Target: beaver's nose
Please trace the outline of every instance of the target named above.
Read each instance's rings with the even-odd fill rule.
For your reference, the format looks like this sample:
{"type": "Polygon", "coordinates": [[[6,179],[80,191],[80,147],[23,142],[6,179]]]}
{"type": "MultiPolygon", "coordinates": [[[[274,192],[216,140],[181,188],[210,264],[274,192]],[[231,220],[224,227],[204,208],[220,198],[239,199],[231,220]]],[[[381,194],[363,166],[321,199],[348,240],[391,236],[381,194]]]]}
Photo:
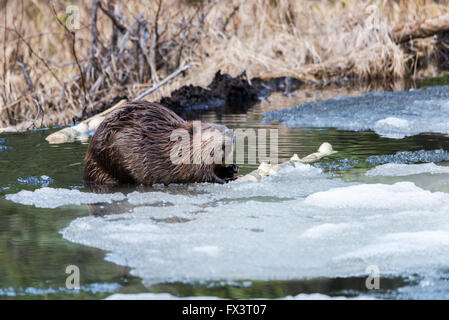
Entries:
{"type": "Polygon", "coordinates": [[[230,165],[234,174],[238,173],[239,171],[239,166],[235,164],[232,164],[230,165]]]}

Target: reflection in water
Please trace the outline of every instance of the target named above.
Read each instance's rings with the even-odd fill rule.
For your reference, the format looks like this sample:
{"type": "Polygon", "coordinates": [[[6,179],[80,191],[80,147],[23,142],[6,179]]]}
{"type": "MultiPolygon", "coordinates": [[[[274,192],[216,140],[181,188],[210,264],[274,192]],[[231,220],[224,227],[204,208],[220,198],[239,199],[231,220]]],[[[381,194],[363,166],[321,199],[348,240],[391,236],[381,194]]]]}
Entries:
{"type": "Polygon", "coordinates": [[[429,149],[438,149],[449,150],[449,135],[438,134],[432,133],[423,133],[413,137],[414,140],[417,145],[424,145],[429,149]]]}
{"type": "MultiPolygon", "coordinates": [[[[366,286],[366,277],[348,277],[346,278],[319,278],[307,280],[273,281],[250,281],[232,282],[228,283],[224,282],[213,282],[206,285],[199,283],[190,284],[180,283],[175,283],[155,285],[150,288],[151,292],[158,293],[169,293],[175,296],[215,296],[227,299],[250,299],[255,297],[262,298],[282,298],[288,296],[294,296],[301,293],[306,294],[318,293],[330,296],[339,296],[343,295],[351,297],[356,295],[373,293],[366,286]]],[[[417,278],[410,282],[409,278],[395,277],[397,278],[382,278],[382,284],[381,289],[375,293],[384,298],[389,297],[393,297],[392,292],[397,289],[407,285],[413,285],[417,283],[417,278]]]]}
{"type": "MultiPolygon", "coordinates": [[[[113,292],[168,292],[178,296],[211,295],[225,298],[280,297],[315,292],[331,295],[351,295],[367,293],[363,277],[280,281],[258,281],[247,283],[211,283],[191,284],[169,283],[155,285],[145,288],[139,279],[129,275],[129,269],[105,261],[105,252],[69,242],[61,238],[60,231],[76,218],[91,215],[101,217],[111,214],[125,214],[137,207],[126,200],[118,202],[76,206],[65,206],[54,209],[42,209],[17,204],[5,199],[5,194],[18,192],[23,189],[32,190],[41,186],[31,177],[51,177],[51,188],[79,188],[86,191],[82,184],[83,158],[88,145],[83,141],[60,145],[50,145],[43,139],[56,129],[45,131],[3,134],[0,143],[0,298],[15,297],[4,292],[21,292],[21,297],[38,298],[102,298],[113,292]],[[56,289],[63,287],[66,279],[65,266],[72,264],[80,266],[82,283],[87,288],[99,283],[108,283],[116,286],[107,292],[96,292],[89,290],[74,293],[56,289]]],[[[286,161],[294,153],[303,156],[314,152],[323,141],[329,141],[339,153],[316,165],[326,169],[364,171],[372,165],[365,161],[369,156],[394,154],[399,151],[431,150],[440,149],[449,150],[449,140],[446,135],[426,134],[395,140],[381,138],[372,132],[341,131],[330,128],[288,128],[282,125],[260,123],[261,115],[269,110],[282,109],[304,102],[320,100],[346,95],[358,95],[366,91],[381,90],[386,88],[355,85],[351,88],[341,87],[313,88],[296,92],[295,99],[274,95],[247,110],[231,110],[230,114],[217,109],[196,114],[203,121],[220,123],[232,128],[275,128],[279,130],[279,161],[286,161]]],[[[405,278],[383,279],[382,290],[384,297],[401,287],[409,284],[405,278]]],[[[137,188],[138,192],[159,191],[189,195],[192,191],[182,186],[167,188],[137,188]]],[[[152,218],[157,224],[187,223],[190,219],[176,216],[166,219],[162,217],[152,218]]],[[[246,174],[258,166],[245,164],[240,167],[240,174],[246,174]]],[[[150,206],[172,206],[170,202],[156,202],[150,206]]],[[[391,89],[404,89],[411,84],[402,83],[391,89]]],[[[137,191],[133,189],[116,190],[125,194],[137,191]]],[[[218,202],[203,204],[208,207],[219,206],[218,202]]],[[[277,198],[272,201],[286,201],[290,199],[277,198]]],[[[255,228],[254,232],[264,232],[255,228]]],[[[201,213],[201,206],[197,213],[201,213]]]]}

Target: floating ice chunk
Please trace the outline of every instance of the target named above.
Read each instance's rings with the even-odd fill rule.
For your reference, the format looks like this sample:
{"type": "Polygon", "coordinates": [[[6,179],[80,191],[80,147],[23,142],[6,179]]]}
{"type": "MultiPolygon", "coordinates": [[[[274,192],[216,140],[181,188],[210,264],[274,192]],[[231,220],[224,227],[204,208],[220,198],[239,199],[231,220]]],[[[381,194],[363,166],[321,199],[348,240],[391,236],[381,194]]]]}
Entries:
{"type": "Polygon", "coordinates": [[[7,150],[11,150],[12,148],[13,147],[2,145],[1,144],[6,143],[8,140],[5,138],[0,138],[0,146],[0,151],[7,150]]]}
{"type": "Polygon", "coordinates": [[[102,218],[91,216],[77,218],[61,231],[64,239],[109,251],[105,259],[118,264],[129,266],[132,274],[142,278],[145,285],[175,281],[188,282],[213,280],[226,281],[282,279],[346,276],[364,274],[368,261],[360,254],[362,248],[370,248],[382,241],[386,250],[372,255],[382,272],[391,265],[391,258],[401,260],[395,272],[406,270],[407,256],[416,254],[415,265],[429,268],[445,259],[449,268],[449,257],[444,248],[446,240],[438,240],[436,236],[427,236],[425,245],[426,255],[422,254],[423,247],[411,246],[406,249],[397,245],[401,241],[390,234],[437,232],[449,232],[447,217],[449,210],[449,194],[425,190],[408,181],[392,184],[358,184],[330,178],[320,169],[304,163],[281,169],[278,174],[266,177],[259,183],[244,183],[237,181],[223,185],[213,184],[197,184],[176,188],[166,188],[145,192],[134,192],[127,195],[128,202],[140,206],[123,215],[107,215],[102,218]]]}
{"type": "Polygon", "coordinates": [[[440,207],[445,205],[449,205],[448,195],[440,192],[432,192],[421,189],[411,182],[399,182],[392,185],[378,184],[365,184],[339,188],[334,188],[327,191],[319,192],[311,195],[306,198],[304,203],[313,206],[332,209],[340,208],[361,209],[387,209],[391,210],[413,208],[420,208],[424,209],[432,207],[440,207]]]}
{"type": "MultiPolygon", "coordinates": [[[[403,262],[397,264],[405,270],[408,256],[416,254],[416,266],[432,266],[445,260],[449,266],[444,237],[449,230],[447,215],[449,208],[449,195],[441,192],[432,193],[417,187],[412,183],[403,182],[392,185],[378,184],[351,185],[328,179],[323,173],[320,178],[316,177],[305,184],[297,183],[303,189],[315,184],[312,188],[321,190],[310,195],[310,190],[291,193],[291,200],[271,199],[264,181],[259,184],[253,184],[253,189],[228,189],[226,185],[221,187],[221,192],[215,192],[216,201],[198,204],[201,213],[192,213],[192,205],[183,205],[184,195],[166,194],[174,206],[166,207],[140,207],[125,215],[111,215],[100,218],[89,216],[75,219],[61,233],[65,239],[109,251],[106,260],[131,267],[131,273],[142,278],[147,285],[160,282],[180,281],[225,280],[231,281],[248,279],[259,280],[346,276],[363,274],[369,261],[361,256],[362,248],[369,248],[381,239],[386,249],[382,252],[375,248],[377,262],[381,269],[389,267],[392,255],[403,262]],[[426,246],[411,245],[407,250],[397,244],[410,238],[396,238],[390,234],[413,233],[418,240],[420,231],[424,237],[429,230],[439,232],[425,238],[426,246]],[[160,215],[165,211],[168,216],[190,216],[191,220],[184,223],[163,223],[153,220],[154,210],[160,215]],[[428,254],[420,254],[424,247],[428,254]],[[341,184],[336,189],[332,182],[341,184]],[[360,259],[359,263],[354,263],[353,259],[360,259]],[[308,195],[305,200],[301,194],[308,195]],[[240,198],[235,198],[236,191],[240,198]]],[[[269,190],[277,190],[276,184],[269,190]]],[[[291,182],[290,189],[296,186],[291,182]]]]}
{"type": "Polygon", "coordinates": [[[397,138],[399,139],[404,137],[404,132],[410,132],[410,124],[407,120],[394,117],[389,117],[384,119],[376,121],[374,125],[373,130],[378,133],[380,132],[384,136],[390,138],[397,138]]]}
{"type": "Polygon", "coordinates": [[[449,152],[442,149],[438,149],[436,150],[430,150],[408,151],[404,151],[398,152],[393,155],[378,155],[367,157],[366,161],[371,164],[396,163],[408,163],[431,162],[436,162],[449,161],[449,152]]]}
{"type": "Polygon", "coordinates": [[[380,135],[395,138],[400,138],[426,132],[449,133],[449,87],[442,86],[410,91],[380,92],[368,93],[358,97],[346,97],[307,103],[295,106],[289,109],[270,111],[264,114],[264,122],[278,121],[288,126],[305,127],[333,127],[346,130],[373,130],[380,135]]]}
{"type": "Polygon", "coordinates": [[[380,165],[372,169],[368,170],[365,174],[367,176],[405,176],[426,173],[435,174],[439,174],[444,173],[449,174],[449,167],[445,166],[439,166],[433,163],[413,164],[405,164],[387,163],[389,164],[380,165]]]}
{"type": "Polygon", "coordinates": [[[25,205],[33,205],[42,208],[54,208],[65,205],[74,205],[87,204],[100,203],[104,202],[109,203],[116,201],[124,200],[126,197],[122,193],[106,194],[100,194],[81,192],[78,190],[74,190],[59,188],[52,188],[44,187],[33,191],[23,190],[15,194],[7,194],[5,198],[8,200],[25,205]]]}
{"type": "Polygon", "coordinates": [[[25,184],[33,186],[37,185],[41,185],[42,187],[46,187],[50,184],[54,182],[54,179],[46,175],[41,175],[40,177],[32,176],[26,178],[22,178],[20,177],[16,180],[21,184],[25,184]]]}

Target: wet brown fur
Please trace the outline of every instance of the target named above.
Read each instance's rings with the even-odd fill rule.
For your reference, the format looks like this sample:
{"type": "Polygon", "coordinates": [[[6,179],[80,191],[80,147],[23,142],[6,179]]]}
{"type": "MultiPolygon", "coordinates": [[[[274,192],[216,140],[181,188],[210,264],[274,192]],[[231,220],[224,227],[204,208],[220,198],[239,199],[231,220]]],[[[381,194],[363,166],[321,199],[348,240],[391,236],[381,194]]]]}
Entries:
{"type": "MultiPolygon", "coordinates": [[[[226,177],[216,176],[222,172],[227,172],[225,164],[195,164],[194,160],[201,155],[191,151],[191,164],[173,164],[170,158],[170,151],[178,141],[170,141],[170,135],[174,129],[185,128],[190,134],[194,131],[192,122],[187,122],[170,110],[158,104],[144,101],[137,102],[130,102],[108,115],[98,128],[92,138],[85,157],[84,178],[85,183],[89,185],[102,185],[141,184],[145,185],[179,183],[209,182],[224,183],[226,177]]],[[[202,123],[201,127],[202,133],[210,129],[224,130],[224,126],[202,123]]],[[[190,139],[189,145],[192,149],[194,139],[190,139]]],[[[206,147],[209,142],[202,142],[202,147],[206,147]]]]}

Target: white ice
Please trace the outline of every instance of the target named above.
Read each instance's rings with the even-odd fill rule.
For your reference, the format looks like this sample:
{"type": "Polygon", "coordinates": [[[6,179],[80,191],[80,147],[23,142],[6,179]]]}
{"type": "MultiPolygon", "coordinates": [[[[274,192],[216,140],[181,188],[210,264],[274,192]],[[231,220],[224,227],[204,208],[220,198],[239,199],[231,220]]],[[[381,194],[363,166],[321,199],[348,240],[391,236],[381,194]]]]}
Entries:
{"type": "Polygon", "coordinates": [[[440,166],[433,163],[413,164],[408,164],[386,163],[388,164],[381,165],[369,170],[364,174],[367,176],[406,176],[426,173],[431,174],[439,174],[444,173],[449,174],[449,166],[440,166]]]}
{"type": "Polygon", "coordinates": [[[122,193],[106,194],[98,194],[82,192],[78,190],[74,190],[61,188],[55,188],[43,187],[33,191],[23,190],[15,194],[7,194],[5,199],[18,203],[26,205],[33,205],[40,208],[54,208],[65,205],[78,205],[83,204],[106,203],[110,203],[113,201],[119,201],[127,198],[122,193]]]}
{"type": "Polygon", "coordinates": [[[382,136],[393,138],[401,138],[425,132],[449,133],[449,86],[443,86],[407,91],[383,92],[368,93],[358,97],[345,97],[316,102],[312,102],[296,106],[289,109],[266,112],[264,122],[274,121],[283,123],[288,126],[303,127],[333,127],[341,129],[358,131],[365,130],[372,130],[382,136]]]}
{"type": "Polygon", "coordinates": [[[369,265],[377,265],[382,275],[397,275],[438,270],[449,267],[449,194],[442,192],[431,192],[406,181],[389,184],[348,183],[328,176],[319,169],[299,163],[296,168],[290,168],[274,176],[265,178],[259,183],[246,183],[236,182],[225,185],[197,184],[182,189],[170,188],[145,193],[133,192],[127,196],[129,201],[139,205],[127,214],[99,217],[89,216],[76,219],[62,231],[63,237],[69,240],[108,251],[106,260],[131,267],[133,274],[142,278],[147,285],[160,282],[180,281],[187,282],[209,280],[278,280],[363,275],[369,265]],[[156,220],[164,217],[184,217],[187,222],[173,223],[156,220]]]}
{"type": "MultiPolygon", "coordinates": [[[[433,163],[409,164],[399,163],[386,163],[388,164],[379,165],[356,177],[357,181],[371,184],[375,183],[380,184],[392,184],[406,180],[406,181],[414,183],[419,188],[434,192],[437,191],[449,193],[449,167],[445,166],[437,165],[433,163]]],[[[397,160],[402,161],[402,156],[397,158],[397,160]]]]}
{"type": "Polygon", "coordinates": [[[420,209],[426,210],[432,207],[439,208],[443,206],[449,207],[449,195],[441,192],[432,192],[421,189],[411,182],[399,182],[392,185],[378,184],[364,184],[346,187],[335,188],[325,191],[315,193],[309,196],[304,200],[304,204],[312,206],[331,210],[340,209],[358,209],[362,210],[379,209],[393,210],[420,209]]]}
{"type": "MultiPolygon", "coordinates": [[[[125,214],[79,217],[60,232],[67,240],[108,251],[106,259],[117,264],[130,267],[132,274],[142,278],[145,285],[164,282],[264,280],[279,280],[366,275],[368,266],[374,265],[378,267],[382,276],[394,275],[435,274],[449,268],[449,194],[445,192],[433,192],[408,181],[409,177],[426,176],[435,170],[434,166],[401,165],[401,172],[424,174],[389,177],[381,176],[362,176],[363,179],[403,179],[392,183],[346,182],[330,176],[319,169],[309,165],[297,164],[295,168],[290,167],[280,171],[277,175],[266,177],[259,183],[232,182],[225,185],[203,184],[157,188],[151,191],[134,191],[127,194],[89,194],[75,190],[44,188],[7,195],[7,199],[24,204],[49,207],[71,204],[107,202],[101,212],[120,212],[116,206],[127,205],[125,214]],[[113,200],[128,200],[117,203],[113,200]]],[[[414,286],[410,291],[404,291],[404,296],[416,295],[414,286]]],[[[434,177],[447,176],[445,172],[434,173],[434,177]]],[[[385,167],[379,166],[376,174],[382,174],[385,167]]]]}

